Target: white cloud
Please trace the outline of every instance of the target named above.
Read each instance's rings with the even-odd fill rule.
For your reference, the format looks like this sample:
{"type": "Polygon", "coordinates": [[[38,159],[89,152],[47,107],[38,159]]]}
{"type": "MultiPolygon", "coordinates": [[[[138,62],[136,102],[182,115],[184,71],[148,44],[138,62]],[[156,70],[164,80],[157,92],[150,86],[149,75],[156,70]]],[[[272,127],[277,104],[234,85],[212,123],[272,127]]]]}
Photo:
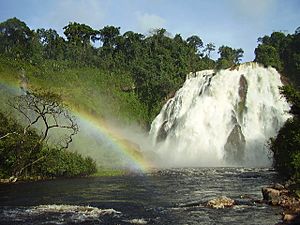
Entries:
{"type": "Polygon", "coordinates": [[[144,33],[147,32],[152,29],[160,28],[164,28],[166,25],[166,20],[159,16],[158,15],[145,13],[141,14],[139,11],[137,14],[138,26],[140,31],[144,33]]]}
{"type": "Polygon", "coordinates": [[[105,17],[105,7],[103,7],[103,1],[95,0],[59,0],[54,2],[54,5],[44,17],[40,18],[41,20],[45,20],[46,23],[51,24],[51,26],[57,29],[61,33],[64,26],[68,25],[69,22],[75,22],[87,24],[95,29],[100,29],[103,21],[105,17]]]}

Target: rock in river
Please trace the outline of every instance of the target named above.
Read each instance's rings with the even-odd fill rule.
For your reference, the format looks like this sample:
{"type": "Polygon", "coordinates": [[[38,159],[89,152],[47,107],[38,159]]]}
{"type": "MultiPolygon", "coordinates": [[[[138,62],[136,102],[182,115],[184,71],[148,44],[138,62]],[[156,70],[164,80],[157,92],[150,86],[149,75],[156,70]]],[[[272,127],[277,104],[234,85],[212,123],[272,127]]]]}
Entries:
{"type": "Polygon", "coordinates": [[[234,200],[229,198],[225,196],[220,197],[215,199],[213,199],[207,202],[207,206],[213,208],[218,209],[227,207],[231,207],[233,206],[235,202],[234,200]]]}

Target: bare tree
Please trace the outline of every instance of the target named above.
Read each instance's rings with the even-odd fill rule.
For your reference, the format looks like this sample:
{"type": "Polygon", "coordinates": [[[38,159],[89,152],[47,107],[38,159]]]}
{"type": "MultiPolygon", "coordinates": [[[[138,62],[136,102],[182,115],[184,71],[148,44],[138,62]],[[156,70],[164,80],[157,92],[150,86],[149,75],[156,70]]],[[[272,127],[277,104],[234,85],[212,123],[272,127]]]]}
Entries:
{"type": "MultiPolygon", "coordinates": [[[[56,129],[63,131],[63,133],[59,133],[60,139],[59,141],[51,139],[51,144],[54,144],[59,150],[67,149],[73,140],[72,137],[78,133],[79,129],[74,116],[70,114],[65,105],[64,105],[60,96],[49,91],[45,91],[41,90],[37,91],[31,91],[27,90],[23,95],[17,96],[8,104],[19,112],[25,120],[25,126],[22,133],[12,132],[0,137],[2,139],[14,133],[24,137],[29,134],[31,129],[40,129],[40,137],[28,153],[31,154],[42,145],[48,143],[49,138],[49,132],[56,129]]],[[[23,164],[23,165],[15,174],[16,178],[27,168],[37,163],[46,157],[46,154],[34,160],[23,164]]]]}
{"type": "Polygon", "coordinates": [[[33,92],[27,90],[25,94],[15,97],[13,101],[10,102],[10,105],[20,113],[24,117],[27,122],[22,134],[26,134],[30,128],[37,127],[41,128],[41,137],[39,143],[47,142],[49,138],[49,134],[50,130],[57,128],[64,129],[68,134],[65,138],[64,143],[59,147],[62,149],[68,148],[69,145],[72,141],[73,136],[78,133],[79,129],[74,117],[69,112],[63,104],[60,96],[51,92],[42,90],[33,92]]]}

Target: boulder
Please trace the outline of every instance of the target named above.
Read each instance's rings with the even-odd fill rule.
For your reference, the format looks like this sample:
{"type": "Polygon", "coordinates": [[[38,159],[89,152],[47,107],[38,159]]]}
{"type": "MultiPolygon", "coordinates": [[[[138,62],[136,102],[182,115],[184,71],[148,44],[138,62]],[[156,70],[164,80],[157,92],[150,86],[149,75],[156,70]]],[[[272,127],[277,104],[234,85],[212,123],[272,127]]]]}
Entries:
{"type": "Polygon", "coordinates": [[[234,200],[229,198],[225,196],[220,197],[215,199],[213,199],[207,202],[207,206],[212,208],[217,209],[231,207],[233,206],[235,202],[234,200]]]}
{"type": "Polygon", "coordinates": [[[0,183],[14,183],[19,179],[16,177],[12,176],[6,179],[0,179],[0,183]]]}
{"type": "Polygon", "coordinates": [[[271,187],[273,188],[280,191],[285,190],[285,187],[282,185],[278,183],[276,183],[271,187]]]}
{"type": "Polygon", "coordinates": [[[263,200],[264,200],[269,204],[274,205],[278,205],[280,201],[280,191],[270,187],[264,187],[263,189],[262,187],[263,200]]]}
{"type": "Polygon", "coordinates": [[[297,216],[298,215],[292,214],[283,214],[283,218],[282,218],[284,222],[290,222],[295,220],[297,216]]]}

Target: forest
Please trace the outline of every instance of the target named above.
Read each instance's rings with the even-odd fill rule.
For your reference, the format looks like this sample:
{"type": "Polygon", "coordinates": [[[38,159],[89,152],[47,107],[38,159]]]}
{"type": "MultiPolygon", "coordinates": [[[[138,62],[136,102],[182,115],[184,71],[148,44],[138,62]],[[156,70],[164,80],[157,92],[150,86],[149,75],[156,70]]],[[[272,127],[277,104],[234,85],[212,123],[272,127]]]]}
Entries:
{"type": "MultiPolygon", "coordinates": [[[[95,163],[91,158],[85,158],[68,148],[62,148],[49,143],[35,131],[32,117],[26,124],[19,121],[15,115],[37,109],[31,108],[32,104],[22,104],[29,101],[37,103],[38,110],[46,104],[57,107],[50,113],[61,112],[60,116],[66,116],[68,111],[62,112],[61,106],[67,106],[79,108],[87,108],[91,113],[104,119],[112,117],[116,120],[123,123],[136,123],[147,131],[153,119],[159,112],[162,106],[182,85],[188,73],[208,69],[218,70],[233,67],[241,62],[243,52],[242,48],[235,49],[224,45],[217,48],[212,42],[204,44],[200,36],[193,35],[185,39],[179,34],[172,35],[162,28],[153,30],[146,35],[129,31],[122,34],[119,27],[107,26],[100,29],[91,27],[85,24],[71,22],[63,28],[64,36],[60,36],[57,31],[50,29],[42,29],[32,30],[22,21],[16,18],[12,18],[0,23],[0,76],[2,81],[8,83],[16,83],[21,77],[25,77],[29,84],[22,99],[14,99],[5,107],[1,107],[0,122],[0,178],[37,176],[46,177],[71,176],[80,176],[94,173],[97,169],[95,163]],[[218,52],[219,58],[214,60],[211,56],[214,51],[218,52]],[[23,107],[15,109],[17,102],[23,107]],[[44,90],[50,90],[46,94],[44,90]]],[[[297,28],[294,34],[286,34],[282,32],[274,32],[269,36],[259,37],[254,61],[275,68],[287,78],[286,87],[282,88],[282,93],[292,105],[291,112],[294,116],[280,131],[278,137],[270,140],[270,148],[274,155],[274,165],[280,173],[289,178],[300,179],[300,135],[299,118],[300,96],[299,92],[300,78],[300,28],[297,28]]],[[[36,118],[44,119],[37,111],[36,118]]]]}

